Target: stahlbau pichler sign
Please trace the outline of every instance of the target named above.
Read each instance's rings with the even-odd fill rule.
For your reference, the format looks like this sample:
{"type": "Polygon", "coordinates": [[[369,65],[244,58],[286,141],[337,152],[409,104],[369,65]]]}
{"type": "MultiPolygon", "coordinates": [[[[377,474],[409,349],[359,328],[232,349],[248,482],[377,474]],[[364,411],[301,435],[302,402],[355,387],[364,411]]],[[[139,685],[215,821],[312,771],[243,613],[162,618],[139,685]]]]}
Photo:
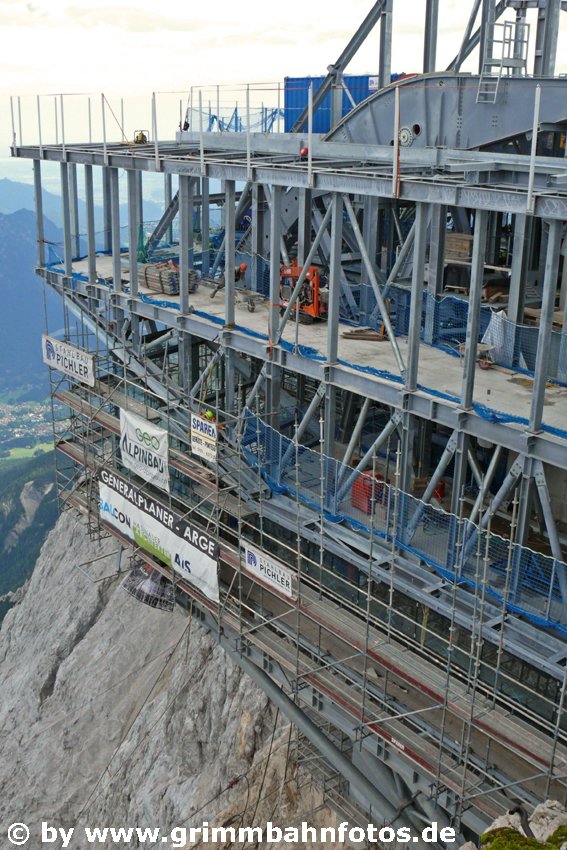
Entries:
{"type": "Polygon", "coordinates": [[[163,490],[169,492],[168,445],[168,436],[166,431],[136,414],[120,409],[120,444],[122,463],[129,469],[137,475],[163,490]]]}
{"type": "Polygon", "coordinates": [[[42,335],[42,348],[43,362],[52,368],[56,369],[75,379],[92,387],[95,383],[94,364],[94,356],[76,347],[46,335],[42,335]]]}
{"type": "Polygon", "coordinates": [[[296,598],[296,576],[278,561],[245,542],[241,554],[241,562],[244,569],[289,598],[296,598]]]}
{"type": "Polygon", "coordinates": [[[110,470],[102,469],[99,474],[99,508],[101,520],[112,526],[143,550],[153,555],[170,567],[178,574],[199,589],[211,600],[219,602],[219,591],[217,569],[218,543],[197,526],[182,519],[166,506],[134,486],[128,481],[110,470]]]}

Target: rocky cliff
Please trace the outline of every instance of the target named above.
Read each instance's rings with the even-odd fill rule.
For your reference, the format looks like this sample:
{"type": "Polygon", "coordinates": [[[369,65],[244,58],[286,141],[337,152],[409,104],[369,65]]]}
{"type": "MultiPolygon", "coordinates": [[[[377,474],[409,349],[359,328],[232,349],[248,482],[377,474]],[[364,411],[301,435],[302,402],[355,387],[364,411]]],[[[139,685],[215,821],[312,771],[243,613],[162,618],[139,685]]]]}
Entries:
{"type": "Polygon", "coordinates": [[[23,600],[6,615],[0,634],[0,826],[3,838],[8,824],[24,821],[31,829],[30,850],[41,848],[40,825],[42,821],[67,829],[80,826],[160,826],[165,832],[176,826],[200,825],[203,820],[216,823],[251,826],[270,818],[275,822],[293,823],[304,818],[314,824],[331,825],[336,820],[310,785],[298,790],[293,736],[259,689],[229,661],[212,636],[179,609],[170,614],[143,605],[125,594],[115,573],[117,544],[115,540],[89,541],[83,520],[70,511],[62,516],[45,543],[23,600]]]}

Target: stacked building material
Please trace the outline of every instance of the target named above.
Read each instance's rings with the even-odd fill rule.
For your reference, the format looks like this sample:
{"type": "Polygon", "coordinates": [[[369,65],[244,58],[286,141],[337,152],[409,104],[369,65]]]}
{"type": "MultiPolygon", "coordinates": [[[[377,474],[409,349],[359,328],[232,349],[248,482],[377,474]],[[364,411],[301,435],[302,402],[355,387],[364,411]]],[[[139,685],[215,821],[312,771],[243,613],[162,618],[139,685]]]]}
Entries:
{"type": "MultiPolygon", "coordinates": [[[[179,267],[171,260],[162,262],[142,264],[138,264],[138,285],[159,293],[171,295],[179,295],[179,267]]],[[[188,275],[188,288],[189,292],[195,291],[198,284],[198,275],[194,270],[190,269],[188,275]]]]}

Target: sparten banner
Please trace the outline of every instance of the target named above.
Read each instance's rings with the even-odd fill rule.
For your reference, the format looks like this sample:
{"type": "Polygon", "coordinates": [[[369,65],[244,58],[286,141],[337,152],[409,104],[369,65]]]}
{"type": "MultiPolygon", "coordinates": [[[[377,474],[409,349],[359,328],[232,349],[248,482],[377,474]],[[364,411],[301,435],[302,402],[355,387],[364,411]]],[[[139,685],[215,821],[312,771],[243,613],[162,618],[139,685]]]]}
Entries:
{"type": "Polygon", "coordinates": [[[125,466],[137,475],[163,490],[169,492],[168,445],[168,436],[166,431],[136,414],[120,409],[120,425],[121,429],[120,444],[122,461],[125,466]]]}
{"type": "Polygon", "coordinates": [[[83,351],[76,347],[43,334],[42,339],[42,346],[43,362],[52,368],[56,369],[79,381],[92,387],[95,383],[94,366],[94,356],[83,351]]]}
{"type": "Polygon", "coordinates": [[[213,463],[217,461],[217,427],[215,423],[197,414],[191,413],[191,453],[213,463]]]}
{"type": "Polygon", "coordinates": [[[99,507],[101,519],[112,526],[142,549],[158,558],[215,602],[219,602],[219,592],[217,571],[218,543],[198,527],[182,519],[167,507],[132,485],[129,481],[106,469],[102,469],[99,475],[99,507]]]}
{"type": "Polygon", "coordinates": [[[269,557],[264,553],[246,543],[243,547],[242,557],[244,569],[250,573],[255,575],[265,583],[270,585],[283,594],[291,598],[296,598],[295,581],[295,577],[293,573],[277,561],[269,557]]]}

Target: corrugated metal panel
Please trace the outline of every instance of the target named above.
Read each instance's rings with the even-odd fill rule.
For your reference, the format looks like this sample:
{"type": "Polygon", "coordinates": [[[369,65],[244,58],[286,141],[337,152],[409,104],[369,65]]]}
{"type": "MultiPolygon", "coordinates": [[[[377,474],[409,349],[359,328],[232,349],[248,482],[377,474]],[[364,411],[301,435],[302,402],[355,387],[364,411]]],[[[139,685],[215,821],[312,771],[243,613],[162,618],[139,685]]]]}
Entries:
{"type": "MultiPolygon", "coordinates": [[[[289,132],[302,111],[307,106],[309,86],[312,82],[314,94],[321,85],[325,77],[286,77],[284,83],[284,124],[285,132],[289,132]]],[[[344,81],[356,105],[378,89],[378,75],[344,75],[344,81]]],[[[314,114],[313,131],[317,133],[325,133],[330,130],[331,108],[331,93],[328,93],[314,114]]],[[[348,95],[343,90],[342,105],[343,118],[353,107],[348,95]]],[[[392,74],[393,81],[404,74],[392,74]]]]}

